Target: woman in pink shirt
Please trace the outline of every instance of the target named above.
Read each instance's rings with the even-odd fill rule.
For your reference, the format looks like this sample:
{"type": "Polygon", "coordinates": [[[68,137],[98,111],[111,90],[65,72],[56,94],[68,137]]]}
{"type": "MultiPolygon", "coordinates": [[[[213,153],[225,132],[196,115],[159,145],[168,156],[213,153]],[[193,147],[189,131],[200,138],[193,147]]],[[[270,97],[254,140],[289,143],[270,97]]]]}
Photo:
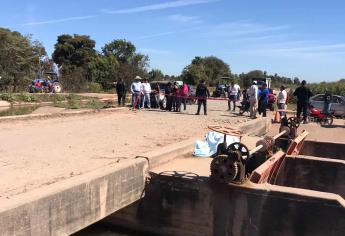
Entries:
{"type": "Polygon", "coordinates": [[[185,81],[184,83],[183,81],[183,85],[181,91],[180,89],[181,98],[182,96],[182,101],[184,106],[184,110],[186,110],[186,105],[188,98],[188,86],[185,81]]]}

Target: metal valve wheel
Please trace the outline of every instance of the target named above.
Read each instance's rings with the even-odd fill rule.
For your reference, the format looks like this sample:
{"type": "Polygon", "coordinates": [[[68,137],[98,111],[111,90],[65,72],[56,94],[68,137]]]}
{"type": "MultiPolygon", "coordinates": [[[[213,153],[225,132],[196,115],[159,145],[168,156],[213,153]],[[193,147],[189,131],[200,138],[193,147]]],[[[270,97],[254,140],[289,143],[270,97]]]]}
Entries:
{"type": "Polygon", "coordinates": [[[300,120],[296,117],[291,117],[289,118],[288,119],[288,125],[291,129],[293,127],[298,128],[300,125],[300,120]]]}
{"type": "Polygon", "coordinates": [[[227,183],[235,180],[238,175],[239,169],[238,163],[234,160],[230,159],[227,155],[219,155],[212,160],[211,165],[211,179],[218,182],[223,183],[227,183]]]}
{"type": "Polygon", "coordinates": [[[249,149],[243,144],[239,142],[235,142],[235,143],[230,144],[227,149],[228,153],[232,152],[236,152],[240,154],[240,158],[242,163],[245,164],[248,160],[250,155],[249,153],[249,149]]]}

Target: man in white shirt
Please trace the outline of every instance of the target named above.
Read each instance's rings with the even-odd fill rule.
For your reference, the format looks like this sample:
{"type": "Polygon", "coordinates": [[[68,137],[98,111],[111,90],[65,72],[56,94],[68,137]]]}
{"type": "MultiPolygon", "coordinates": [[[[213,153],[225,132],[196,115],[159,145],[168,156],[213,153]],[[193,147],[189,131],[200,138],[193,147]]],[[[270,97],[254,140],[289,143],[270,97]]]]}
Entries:
{"type": "Polygon", "coordinates": [[[239,85],[235,84],[233,83],[235,82],[231,82],[230,86],[228,88],[228,107],[230,111],[231,109],[231,101],[233,104],[233,109],[231,110],[235,111],[237,98],[238,98],[238,95],[240,91],[240,89],[239,85]]]}
{"type": "MultiPolygon", "coordinates": [[[[287,109],[286,108],[287,100],[287,91],[285,90],[285,86],[282,85],[280,88],[280,91],[277,98],[277,105],[278,109],[283,110],[287,109]]],[[[285,112],[280,112],[280,117],[285,116],[285,112]]]]}
{"type": "Polygon", "coordinates": [[[145,106],[145,102],[147,103],[147,107],[150,109],[151,108],[150,99],[151,87],[149,81],[148,83],[148,79],[145,79],[141,86],[142,88],[142,99],[141,108],[144,108],[145,106]]]}
{"type": "Polygon", "coordinates": [[[140,107],[139,101],[140,99],[140,95],[142,94],[142,90],[141,81],[140,83],[141,78],[140,76],[136,76],[134,82],[133,81],[130,88],[132,95],[132,107],[134,111],[139,104],[139,109],[140,107]]]}
{"type": "Polygon", "coordinates": [[[256,81],[253,81],[252,86],[248,89],[248,93],[250,105],[250,117],[254,119],[256,119],[256,115],[258,102],[258,88],[256,84],[256,81]]]}

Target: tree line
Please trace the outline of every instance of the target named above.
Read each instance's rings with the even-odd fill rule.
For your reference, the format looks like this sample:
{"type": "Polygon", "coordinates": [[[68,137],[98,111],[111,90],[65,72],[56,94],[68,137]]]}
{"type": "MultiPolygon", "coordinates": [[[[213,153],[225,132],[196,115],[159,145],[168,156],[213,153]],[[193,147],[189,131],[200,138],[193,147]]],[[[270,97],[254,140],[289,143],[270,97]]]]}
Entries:
{"type": "MultiPolygon", "coordinates": [[[[292,78],[281,76],[277,74],[271,75],[264,71],[258,70],[254,70],[247,73],[236,74],[232,73],[229,65],[219,58],[215,56],[199,57],[197,56],[191,60],[191,63],[184,68],[179,76],[175,76],[165,75],[160,69],[153,69],[149,70],[149,56],[138,52],[134,44],[124,39],[115,39],[101,47],[100,51],[95,50],[96,42],[90,36],[74,34],[74,35],[64,34],[58,36],[52,56],[52,61],[57,64],[61,68],[60,81],[65,89],[72,92],[88,91],[95,92],[110,90],[114,87],[114,82],[123,79],[128,85],[136,75],[147,78],[151,81],[164,80],[181,80],[185,81],[189,84],[196,85],[202,80],[206,80],[210,86],[214,86],[218,83],[229,83],[229,80],[237,83],[244,87],[249,86],[253,78],[271,78],[273,87],[278,87],[283,84],[289,86],[297,86],[300,82],[299,78],[292,78]]],[[[0,91],[15,92],[25,91],[30,81],[38,76],[42,68],[49,70],[51,63],[40,59],[48,56],[45,49],[40,41],[34,41],[30,35],[23,35],[18,32],[7,29],[0,28],[0,91]]],[[[325,87],[328,87],[336,93],[344,93],[345,88],[335,83],[312,84],[313,89],[320,91],[325,87]]],[[[343,86],[344,82],[342,79],[341,83],[343,86]]]]}

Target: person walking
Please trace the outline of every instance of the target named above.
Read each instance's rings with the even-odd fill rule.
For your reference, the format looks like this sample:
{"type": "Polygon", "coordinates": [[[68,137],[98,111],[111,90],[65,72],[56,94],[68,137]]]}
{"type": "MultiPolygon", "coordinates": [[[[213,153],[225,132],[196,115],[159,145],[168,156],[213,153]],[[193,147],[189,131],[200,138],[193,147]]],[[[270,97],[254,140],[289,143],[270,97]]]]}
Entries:
{"type": "MultiPolygon", "coordinates": [[[[285,87],[283,84],[280,88],[280,91],[277,98],[277,106],[279,110],[286,110],[287,100],[287,90],[286,92],[285,87]]],[[[283,117],[287,114],[285,112],[281,111],[279,113],[281,117],[283,117]]]]}
{"type": "Polygon", "coordinates": [[[179,107],[180,93],[180,89],[178,84],[176,83],[178,82],[174,82],[172,90],[172,109],[174,112],[178,112],[179,108],[178,105],[179,107]]]}
{"type": "Polygon", "coordinates": [[[258,100],[259,108],[259,115],[264,114],[261,116],[265,117],[267,116],[266,113],[266,111],[268,103],[268,99],[269,91],[266,83],[264,83],[258,93],[259,101],[258,100]]]}
{"type": "Polygon", "coordinates": [[[132,96],[132,109],[135,110],[137,106],[138,106],[140,110],[140,103],[139,105],[140,99],[140,97],[142,93],[141,81],[141,77],[140,76],[136,76],[134,82],[132,82],[130,90],[131,90],[132,96]]]}
{"type": "Polygon", "coordinates": [[[148,83],[148,79],[145,79],[141,86],[142,86],[142,99],[141,108],[145,108],[145,102],[150,110],[151,106],[150,99],[151,90],[151,86],[149,82],[148,83]]]}
{"type": "Polygon", "coordinates": [[[253,81],[252,85],[251,86],[248,90],[247,95],[249,96],[250,108],[249,107],[250,112],[250,116],[252,119],[256,119],[257,118],[256,116],[258,101],[258,89],[256,81],[253,81]]]}
{"type": "Polygon", "coordinates": [[[296,89],[293,94],[293,95],[297,97],[297,118],[300,119],[301,114],[303,111],[303,120],[306,125],[307,121],[307,111],[310,97],[313,95],[308,87],[306,87],[306,82],[304,79],[301,83],[301,86],[297,88],[296,89]]]}
{"type": "Polygon", "coordinates": [[[201,80],[201,81],[197,87],[196,92],[196,96],[198,100],[198,109],[196,115],[200,115],[201,104],[202,106],[203,104],[204,111],[204,115],[207,115],[207,99],[210,95],[208,88],[207,88],[205,80],[201,80]]]}
{"type": "Polygon", "coordinates": [[[184,111],[186,110],[186,106],[188,98],[188,93],[189,91],[188,86],[185,81],[184,83],[183,81],[183,85],[180,92],[182,100],[183,105],[184,107],[184,111]]]}
{"type": "Polygon", "coordinates": [[[123,106],[125,105],[126,89],[125,84],[123,80],[124,79],[121,79],[117,82],[116,87],[116,91],[118,98],[118,106],[123,106]]]}

